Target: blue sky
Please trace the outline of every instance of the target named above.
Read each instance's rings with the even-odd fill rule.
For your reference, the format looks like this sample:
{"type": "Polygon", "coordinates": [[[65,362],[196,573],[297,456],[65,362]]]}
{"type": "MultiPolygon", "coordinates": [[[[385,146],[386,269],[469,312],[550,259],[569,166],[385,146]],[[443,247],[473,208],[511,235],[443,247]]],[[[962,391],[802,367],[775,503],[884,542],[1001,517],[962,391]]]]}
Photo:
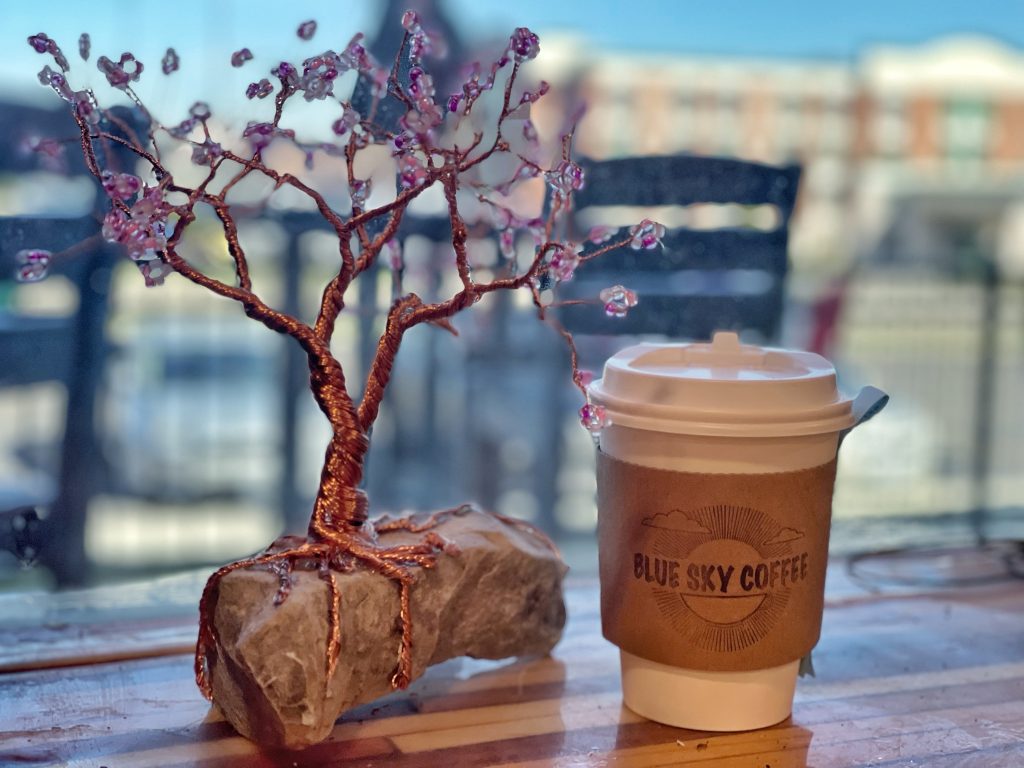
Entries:
{"type": "MultiPolygon", "coordinates": [[[[447,0],[445,4],[458,27],[477,37],[503,37],[515,25],[528,25],[543,34],[570,31],[589,41],[597,50],[644,50],[755,56],[796,56],[850,60],[872,42],[917,43],[952,34],[984,34],[1024,49],[1024,0],[978,0],[959,2],[912,0],[863,0],[840,2],[832,0],[638,0],[447,0]]],[[[69,55],[75,51],[78,33],[89,30],[93,37],[93,56],[133,50],[152,74],[166,45],[174,45],[183,57],[183,71],[161,86],[160,99],[207,98],[219,90],[239,91],[274,59],[304,57],[323,47],[341,47],[357,29],[374,30],[384,0],[314,2],[269,0],[106,0],[49,0],[44,5],[0,0],[4,18],[0,43],[0,96],[45,98],[34,76],[44,61],[25,44],[26,35],[42,30],[59,40],[69,55]],[[244,45],[252,47],[259,57],[240,72],[225,65],[230,52],[244,45]],[[293,33],[300,20],[317,17],[321,27],[312,43],[301,44],[293,33]]],[[[93,63],[76,71],[75,85],[98,76],[93,63]]]]}
{"type": "Polygon", "coordinates": [[[1024,3],[1020,0],[986,0],[950,2],[946,0],[706,0],[591,0],[587,2],[560,2],[556,0],[517,0],[505,4],[457,0],[451,5],[481,26],[506,18],[507,24],[523,18],[540,30],[554,28],[576,29],[601,47],[757,55],[773,55],[853,58],[861,47],[872,42],[921,42],[937,36],[961,33],[978,33],[997,37],[1018,47],[1024,46],[1024,3]]]}

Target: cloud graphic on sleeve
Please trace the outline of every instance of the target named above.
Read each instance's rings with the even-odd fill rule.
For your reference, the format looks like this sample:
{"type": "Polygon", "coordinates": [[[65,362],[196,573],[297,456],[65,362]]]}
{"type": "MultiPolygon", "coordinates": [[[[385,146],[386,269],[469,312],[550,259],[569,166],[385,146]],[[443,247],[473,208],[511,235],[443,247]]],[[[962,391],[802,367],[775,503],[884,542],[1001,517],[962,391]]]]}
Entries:
{"type": "Polygon", "coordinates": [[[670,512],[656,514],[643,520],[642,524],[646,526],[692,534],[711,534],[710,530],[699,522],[688,517],[685,512],[677,509],[670,512]]]}
{"type": "Polygon", "coordinates": [[[797,540],[803,537],[803,533],[792,528],[784,528],[771,539],[766,544],[781,544],[797,540]]]}

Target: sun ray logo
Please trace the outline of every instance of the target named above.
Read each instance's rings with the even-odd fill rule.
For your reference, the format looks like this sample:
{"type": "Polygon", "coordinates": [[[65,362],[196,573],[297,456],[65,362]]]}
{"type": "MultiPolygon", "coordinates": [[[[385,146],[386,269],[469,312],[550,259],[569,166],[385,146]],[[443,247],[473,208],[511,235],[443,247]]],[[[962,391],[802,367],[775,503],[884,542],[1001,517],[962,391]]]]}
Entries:
{"type": "Polygon", "coordinates": [[[644,518],[641,524],[647,528],[646,545],[633,555],[633,577],[647,583],[661,614],[682,638],[708,651],[731,652],[749,647],[764,638],[780,619],[794,588],[807,580],[811,566],[802,531],[783,526],[758,509],[724,504],[687,511],[676,509],[644,518]]]}

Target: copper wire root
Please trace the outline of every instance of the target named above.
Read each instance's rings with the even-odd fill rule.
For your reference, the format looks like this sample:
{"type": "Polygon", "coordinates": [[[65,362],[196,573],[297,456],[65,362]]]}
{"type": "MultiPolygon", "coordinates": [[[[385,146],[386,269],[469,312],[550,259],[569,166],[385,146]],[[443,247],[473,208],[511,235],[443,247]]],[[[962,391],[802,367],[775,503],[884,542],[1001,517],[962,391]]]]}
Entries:
{"type": "Polygon", "coordinates": [[[328,584],[328,613],[329,629],[327,649],[325,694],[336,669],[340,654],[341,643],[340,628],[340,603],[341,595],[333,572],[329,566],[319,569],[319,576],[328,584]]]}
{"type": "MultiPolygon", "coordinates": [[[[210,661],[211,653],[215,659],[219,642],[215,632],[211,612],[211,601],[221,579],[228,574],[236,570],[280,563],[287,563],[290,570],[296,560],[311,557],[329,557],[329,549],[320,543],[306,542],[298,546],[277,550],[273,545],[265,552],[221,567],[208,578],[201,597],[199,607],[199,627],[194,665],[196,683],[206,700],[212,700],[212,687],[209,679],[210,661]]],[[[275,603],[280,605],[287,597],[287,591],[281,583],[275,603]]],[[[332,631],[332,635],[340,635],[340,628],[338,632],[332,631]]]]}
{"type": "Polygon", "coordinates": [[[399,581],[400,593],[400,619],[402,628],[397,667],[391,679],[392,687],[396,689],[406,689],[410,683],[412,678],[412,635],[411,631],[412,623],[410,590],[411,584],[409,580],[404,579],[399,581]]]}
{"type": "MultiPolygon", "coordinates": [[[[398,582],[400,605],[399,619],[401,631],[396,668],[391,680],[393,688],[400,689],[407,687],[412,678],[413,625],[411,611],[411,587],[416,582],[416,569],[429,569],[436,565],[439,554],[443,552],[453,555],[459,553],[456,546],[434,532],[428,532],[419,543],[382,548],[376,541],[369,545],[353,541],[349,545],[347,553],[381,575],[398,582]]],[[[451,515],[436,514],[431,520],[431,525],[436,525],[451,515]]]]}
{"type": "Polygon", "coordinates": [[[262,553],[224,566],[211,574],[204,588],[199,607],[199,630],[195,658],[195,675],[197,684],[206,699],[212,701],[212,687],[209,677],[219,645],[212,618],[212,600],[221,579],[233,571],[248,568],[266,567],[280,578],[275,603],[279,605],[287,599],[291,584],[291,573],[298,566],[315,565],[319,576],[328,586],[328,612],[329,632],[325,659],[328,683],[336,670],[341,650],[340,593],[334,571],[351,571],[355,562],[398,583],[400,636],[396,667],[390,681],[395,689],[407,688],[412,678],[413,626],[411,607],[411,588],[417,579],[417,571],[434,567],[441,553],[458,555],[458,547],[431,529],[454,516],[466,514],[468,505],[434,513],[422,520],[413,518],[383,519],[362,535],[332,530],[323,541],[311,541],[290,537],[278,540],[262,553]],[[423,533],[421,541],[384,547],[376,538],[376,533],[398,532],[423,533]]]}

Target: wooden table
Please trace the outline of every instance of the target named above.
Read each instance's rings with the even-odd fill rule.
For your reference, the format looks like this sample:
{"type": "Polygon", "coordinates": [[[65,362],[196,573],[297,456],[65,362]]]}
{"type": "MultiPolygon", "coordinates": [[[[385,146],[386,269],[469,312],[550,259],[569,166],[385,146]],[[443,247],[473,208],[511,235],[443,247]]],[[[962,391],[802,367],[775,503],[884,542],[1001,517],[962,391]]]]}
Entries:
{"type": "Polygon", "coordinates": [[[200,696],[192,680],[190,648],[195,618],[190,602],[201,581],[199,575],[142,586],[55,597],[0,596],[0,671],[0,723],[0,766],[66,765],[81,768],[132,766],[382,766],[701,766],[759,768],[874,766],[917,766],[930,768],[1024,766],[1024,585],[1019,580],[955,590],[899,590],[878,594],[857,586],[833,563],[822,639],[815,653],[816,677],[800,681],[792,719],[772,728],[746,733],[716,734],[676,729],[643,720],[621,706],[616,651],[600,637],[595,584],[571,583],[567,591],[571,619],[564,639],[551,658],[516,662],[452,661],[436,667],[407,691],[345,715],[325,743],[298,753],[266,753],[236,734],[200,696]]]}

